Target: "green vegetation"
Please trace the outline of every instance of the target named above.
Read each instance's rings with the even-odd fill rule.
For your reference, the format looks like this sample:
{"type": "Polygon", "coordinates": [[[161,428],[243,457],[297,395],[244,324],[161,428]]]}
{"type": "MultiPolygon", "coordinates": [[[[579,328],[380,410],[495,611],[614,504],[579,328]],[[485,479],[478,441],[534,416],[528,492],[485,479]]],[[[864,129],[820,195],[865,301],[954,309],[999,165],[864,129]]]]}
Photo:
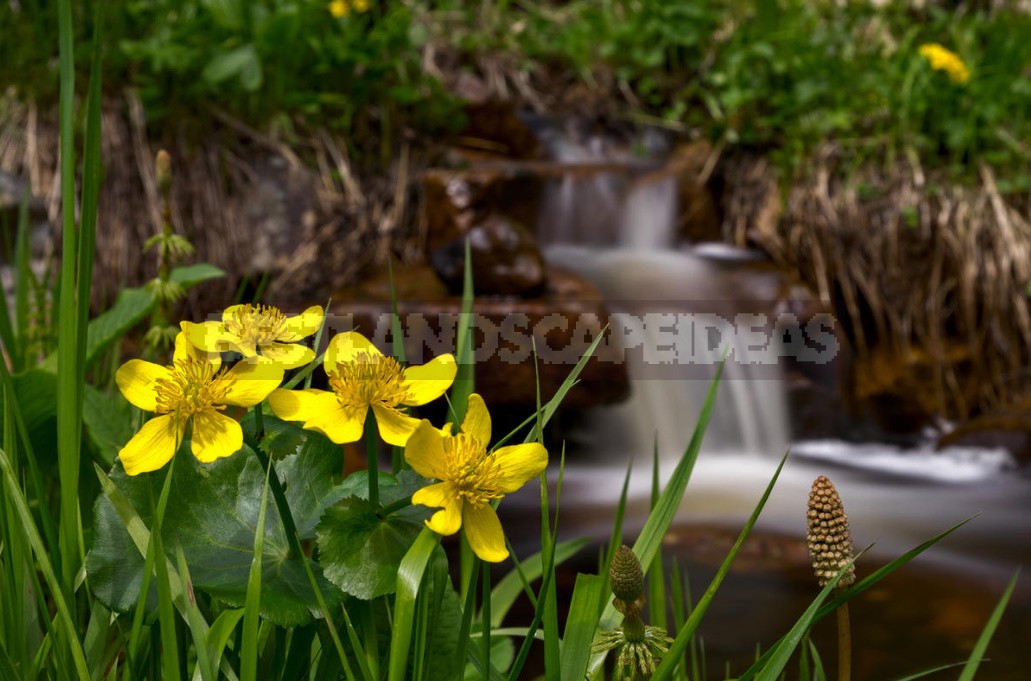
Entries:
{"type": "MultiPolygon", "coordinates": [[[[904,1],[886,4],[759,0],[668,2],[661,0],[575,0],[571,2],[382,2],[348,9],[346,16],[334,16],[329,3],[314,0],[185,0],[122,0],[104,5],[105,84],[112,92],[129,85],[139,91],[151,119],[158,121],[182,112],[225,111],[259,125],[291,130],[296,120],[327,126],[359,138],[407,128],[426,135],[454,126],[457,102],[422,65],[427,48],[459,55],[443,71],[452,77],[481,57],[506,56],[510,72],[567,73],[612,97],[627,98],[627,114],[702,134],[715,142],[769,153],[786,168],[795,168],[829,141],[848,159],[890,164],[900,159],[947,167],[954,178],[974,178],[978,160],[992,164],[1004,192],[1026,189],[1027,139],[1031,138],[1031,15],[1008,6],[997,10],[914,8],[904,1]],[[957,54],[970,71],[967,82],[955,82],[919,52],[926,44],[939,44],[957,54]]],[[[48,100],[54,96],[56,19],[46,2],[1,4],[0,82],[15,86],[23,96],[48,100]]],[[[89,3],[77,3],[78,45],[92,34],[95,20],[89,3]]]]}
{"type": "MultiPolygon", "coordinates": [[[[463,498],[482,512],[529,475],[540,483],[542,549],[532,556],[514,556],[514,569],[494,584],[487,563],[512,547],[497,548],[498,534],[463,513],[457,589],[443,548],[430,507],[413,501],[429,489],[424,472],[452,483],[455,476],[437,473],[436,449],[484,455],[488,442],[468,441],[485,427],[473,386],[471,314],[462,315],[451,376],[426,378],[438,397],[448,387],[452,423],[463,423],[459,438],[422,421],[410,438],[425,444],[394,451],[392,471],[339,474],[340,444],[354,429],[351,421],[304,428],[323,416],[286,392],[309,379],[321,361],[307,348],[300,364],[282,362],[271,379],[255,367],[248,380],[270,384],[234,395],[213,389],[214,360],[196,348],[172,361],[189,369],[160,380],[124,380],[165,370],[120,357],[121,341],[153,316],[165,325],[154,289],[126,289],[112,308],[90,321],[88,311],[100,177],[100,38],[94,38],[86,101],[81,175],[76,164],[72,1],[61,0],[59,7],[63,216],[62,263],[53,311],[30,315],[29,293],[37,287],[28,266],[28,223],[23,214],[17,237],[15,310],[0,296],[2,435],[0,457],[0,679],[362,679],[524,679],[530,652],[540,638],[544,673],[551,680],[604,676],[606,652],[590,648],[598,632],[623,627],[624,638],[636,635],[608,599],[609,569],[621,538],[627,487],[616,506],[612,539],[596,574],[577,575],[568,618],[560,622],[555,568],[585,544],[556,541],[564,457],[550,453],[560,481],[552,500],[546,474],[524,462],[540,451],[545,428],[591,352],[550,400],[542,403],[504,441],[522,442],[519,476],[497,463],[463,498]],[[534,610],[525,626],[503,626],[516,599],[524,594],[534,610]],[[139,434],[162,419],[175,425],[192,417],[192,431],[171,428],[143,443],[139,434]],[[284,369],[294,372],[278,391],[284,369]],[[159,445],[172,444],[163,461],[159,445]],[[217,459],[202,464],[192,454],[217,459]]],[[[655,604],[670,598],[670,649],[656,666],[653,679],[703,679],[696,631],[777,481],[778,470],[709,586],[693,603],[678,569],[667,579],[661,572],[661,545],[690,479],[720,383],[717,375],[688,446],[662,489],[656,481],[651,512],[632,548],[655,604]]],[[[951,533],[949,529],[844,590],[834,590],[851,562],[827,583],[788,631],[740,679],[780,679],[799,649],[801,668],[825,678],[806,636],[813,625],[951,533]]],[[[398,448],[399,415],[372,408],[364,433],[374,451],[382,439],[398,448]]],[[[174,268],[166,258],[161,281],[182,290],[221,273],[210,265],[174,268]]],[[[1013,588],[1011,582],[962,673],[972,677],[1013,588]]],[[[329,366],[343,385],[344,365],[395,366],[391,358],[358,360],[330,342],[342,358],[329,366]]],[[[470,311],[473,297],[467,261],[464,311],[470,311]]],[[[252,366],[274,365],[268,350],[252,366]]],[[[243,359],[224,376],[249,370],[243,359]]]]}

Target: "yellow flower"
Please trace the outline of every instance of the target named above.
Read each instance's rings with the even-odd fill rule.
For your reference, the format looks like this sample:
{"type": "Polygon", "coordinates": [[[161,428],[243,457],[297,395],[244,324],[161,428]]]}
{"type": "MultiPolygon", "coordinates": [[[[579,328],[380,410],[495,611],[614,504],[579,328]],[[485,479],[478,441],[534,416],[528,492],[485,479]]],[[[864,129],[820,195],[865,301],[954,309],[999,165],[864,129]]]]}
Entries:
{"type": "Polygon", "coordinates": [[[548,455],[542,444],[533,443],[502,447],[490,454],[487,450],[491,434],[491,420],[482,398],[472,393],[460,435],[452,435],[438,431],[427,421],[422,421],[405,448],[405,458],[415,471],[424,477],[442,481],[419,490],[412,496],[412,503],[442,508],[425,523],[434,531],[443,535],[455,534],[463,524],[470,545],[477,556],[487,562],[500,562],[508,556],[501,525],[491,502],[517,490],[547,467],[548,455]]]}
{"type": "Polygon", "coordinates": [[[451,354],[442,355],[423,365],[404,368],[394,358],[384,356],[369,340],[354,331],[339,334],[330,341],[324,359],[324,365],[332,391],[312,389],[302,390],[277,390],[270,395],[270,404],[276,416],[289,421],[304,421],[304,427],[321,432],[338,444],[354,442],[361,438],[366,417],[370,407],[375,415],[380,435],[384,441],[392,445],[403,446],[420,422],[398,409],[402,406],[420,406],[438,398],[451,386],[457,371],[455,360],[451,354]]]}
{"type": "Polygon", "coordinates": [[[142,427],[118,453],[127,474],[132,475],[159,469],[173,457],[178,446],[184,439],[188,424],[192,421],[191,447],[195,458],[206,463],[233,454],[243,446],[242,431],[237,421],[221,413],[227,405],[249,407],[258,404],[282,382],[283,370],[277,363],[258,357],[242,361],[227,371],[222,369],[219,357],[200,352],[180,333],[176,339],[172,366],[164,366],[137,359],[126,362],[116,372],[116,382],[126,399],[138,408],[157,414],[142,427]]]}
{"type": "Polygon", "coordinates": [[[919,54],[928,60],[932,69],[945,72],[952,81],[959,84],[963,84],[969,81],[970,71],[961,58],[955,53],[937,43],[930,43],[919,46],[919,54]]]}
{"type": "Polygon", "coordinates": [[[329,11],[334,18],[344,18],[350,15],[352,11],[359,13],[363,13],[369,10],[371,6],[371,0],[334,0],[328,6],[329,11]]]}
{"type": "Polygon", "coordinates": [[[206,352],[234,351],[246,357],[252,357],[259,353],[263,356],[278,363],[285,369],[293,369],[311,362],[315,355],[312,349],[295,343],[315,333],[321,325],[325,314],[320,306],[312,306],[295,317],[287,317],[277,307],[245,304],[231,306],[224,311],[222,321],[212,321],[201,323],[181,322],[182,332],[193,345],[206,352]]]}

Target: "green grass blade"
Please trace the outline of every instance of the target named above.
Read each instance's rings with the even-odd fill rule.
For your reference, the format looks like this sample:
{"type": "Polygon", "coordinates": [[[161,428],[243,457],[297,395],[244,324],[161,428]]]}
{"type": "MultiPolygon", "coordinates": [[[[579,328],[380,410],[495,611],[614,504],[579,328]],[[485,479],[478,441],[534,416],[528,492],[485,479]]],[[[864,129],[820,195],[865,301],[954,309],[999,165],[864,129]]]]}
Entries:
{"type": "Polygon", "coordinates": [[[19,487],[6,452],[0,449],[0,471],[3,477],[3,483],[7,491],[6,497],[14,508],[27,542],[35,555],[38,569],[43,575],[50,592],[49,596],[57,612],[57,619],[60,625],[61,638],[66,645],[79,678],[89,678],[89,671],[72,612],[66,600],[57,575],[50,560],[49,555],[31,515],[26,500],[19,487]]]}
{"type": "Polygon", "coordinates": [[[465,256],[463,292],[457,330],[456,349],[457,373],[450,392],[449,420],[456,425],[462,423],[465,414],[468,398],[475,390],[475,365],[472,333],[474,322],[472,311],[474,298],[470,246],[467,239],[465,246],[465,256]]]}
{"type": "Polygon", "coordinates": [[[983,659],[988,645],[999,623],[1018,580],[1020,569],[1017,568],[1007,587],[985,625],[957,681],[973,681],[979,665],[983,659]]]}
{"type": "Polygon", "coordinates": [[[390,652],[388,666],[388,681],[404,681],[407,665],[415,614],[415,604],[426,568],[433,553],[439,543],[440,536],[425,527],[404,557],[398,571],[390,652]]]}
{"type": "Polygon", "coordinates": [[[29,293],[37,285],[30,264],[31,255],[30,240],[30,228],[28,207],[31,194],[27,185],[19,210],[15,247],[15,298],[14,321],[17,346],[12,356],[12,367],[14,371],[22,371],[27,368],[27,354],[30,335],[29,306],[29,293]]]}
{"type": "MultiPolygon", "coordinates": [[[[671,475],[667,484],[633,547],[635,554],[645,569],[650,566],[653,559],[660,547],[662,539],[674,517],[685,490],[699,452],[704,434],[710,420],[724,364],[721,360],[711,384],[699,415],[693,435],[683,455],[671,475]]],[[[610,603],[605,609],[600,619],[600,627],[610,629],[616,625],[616,610],[610,603]]],[[[592,657],[589,673],[593,674],[601,667],[605,654],[599,654],[592,657]]]]}
{"type": "Polygon", "coordinates": [[[176,550],[177,565],[181,576],[185,583],[188,596],[187,603],[188,607],[186,621],[194,642],[194,651],[196,658],[196,669],[203,681],[215,681],[216,677],[215,669],[211,663],[210,653],[207,643],[209,628],[196,603],[190,574],[185,555],[180,544],[177,543],[176,550]]]}
{"type": "MultiPolygon", "coordinates": [[[[528,584],[541,577],[544,567],[542,554],[538,552],[520,563],[521,564],[498,582],[491,592],[491,623],[494,628],[500,627],[506,615],[518,597],[525,589],[524,584],[528,584]]],[[[589,542],[589,538],[578,538],[556,544],[554,558],[556,566],[561,564],[583,549],[589,542]]]]}
{"type": "Polygon", "coordinates": [[[72,598],[75,576],[78,570],[79,540],[78,480],[81,439],[81,424],[76,422],[81,386],[77,383],[80,375],[77,322],[78,318],[76,289],[77,237],[75,222],[75,188],[73,115],[74,111],[74,64],[72,14],[71,0],[58,0],[60,91],[59,131],[62,222],[62,251],[58,308],[58,395],[57,418],[58,462],[60,486],[60,529],[58,557],[63,589],[74,615],[75,602],[72,598]]]}
{"type": "Polygon", "coordinates": [[[240,681],[253,681],[257,679],[258,645],[258,632],[260,620],[260,606],[262,579],[262,561],[264,545],[266,516],[271,466],[267,466],[265,484],[263,488],[253,547],[253,556],[249,571],[245,601],[240,659],[240,681]]]}
{"type": "Polygon", "coordinates": [[[663,660],[652,677],[653,681],[666,681],[679,671],[680,665],[697,629],[745,540],[759,517],[772,491],[787,458],[785,454],[750,517],[703,595],[693,609],[684,626],[679,630],[663,660]]]}
{"type": "Polygon", "coordinates": [[[560,679],[581,679],[585,676],[591,653],[591,645],[597,629],[599,605],[604,597],[606,589],[606,579],[600,575],[585,575],[581,574],[577,576],[572,595],[562,643],[560,675],[560,679]]]}
{"type": "MultiPolygon", "coordinates": [[[[154,519],[150,539],[153,544],[154,559],[154,581],[157,589],[158,607],[158,619],[162,649],[160,657],[163,678],[171,679],[180,678],[180,654],[176,623],[177,619],[173,602],[173,592],[177,595],[185,591],[185,585],[177,578],[174,591],[164,548],[161,526],[169,496],[175,463],[175,456],[165,470],[165,478],[156,509],[153,515],[154,519]]],[[[184,598],[181,607],[186,620],[189,607],[184,598]]]]}
{"type": "Polygon", "coordinates": [[[222,611],[212,624],[207,634],[206,641],[209,656],[216,664],[220,664],[227,644],[235,629],[244,616],[245,612],[243,608],[222,611]]]}
{"type": "Polygon", "coordinates": [[[813,624],[820,607],[836,587],[839,579],[847,572],[858,556],[856,556],[831,580],[824,587],[802,615],[795,623],[786,635],[769,652],[769,657],[756,677],[759,681],[775,681],[779,678],[798,645],[802,641],[813,624]]]}
{"type": "Polygon", "coordinates": [[[909,675],[908,675],[897,680],[898,681],[913,681],[933,675],[946,670],[964,666],[966,662],[958,662],[950,664],[943,665],[909,675]]]}

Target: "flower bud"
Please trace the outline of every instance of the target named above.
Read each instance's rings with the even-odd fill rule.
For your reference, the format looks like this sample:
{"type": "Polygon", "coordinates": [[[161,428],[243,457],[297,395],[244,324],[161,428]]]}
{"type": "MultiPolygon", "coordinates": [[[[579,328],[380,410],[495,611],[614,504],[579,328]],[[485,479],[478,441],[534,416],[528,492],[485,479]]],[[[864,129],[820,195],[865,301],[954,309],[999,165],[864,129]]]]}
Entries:
{"type": "Polygon", "coordinates": [[[162,192],[167,192],[171,186],[172,178],[172,166],[170,156],[166,150],[162,149],[158,151],[155,160],[155,173],[158,186],[162,192]]]}
{"type": "MultiPolygon", "coordinates": [[[[813,560],[813,565],[820,587],[824,586],[834,578],[838,573],[855,556],[847,518],[839,494],[829,479],[820,475],[813,483],[809,498],[807,514],[807,543],[809,552],[813,560]]],[[[853,564],[837,583],[837,588],[843,588],[855,583],[855,572],[853,564]]]]}
{"type": "Polygon", "coordinates": [[[625,545],[621,545],[614,555],[610,569],[611,590],[616,598],[627,603],[633,603],[644,594],[644,574],[640,563],[633,551],[625,545]]]}

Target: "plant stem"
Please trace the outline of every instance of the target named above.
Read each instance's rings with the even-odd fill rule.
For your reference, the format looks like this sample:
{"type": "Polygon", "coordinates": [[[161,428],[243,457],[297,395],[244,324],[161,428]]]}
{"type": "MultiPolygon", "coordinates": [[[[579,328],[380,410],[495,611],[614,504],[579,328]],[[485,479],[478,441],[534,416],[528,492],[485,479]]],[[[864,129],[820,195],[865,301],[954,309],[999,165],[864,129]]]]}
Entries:
{"type": "Polygon", "coordinates": [[[369,501],[374,509],[379,507],[378,478],[378,442],[376,437],[377,433],[375,417],[370,407],[366,421],[366,448],[369,494],[369,501]]]}
{"type": "Polygon", "coordinates": [[[850,620],[848,604],[847,602],[837,608],[836,613],[838,632],[838,681],[850,681],[851,659],[851,643],[850,620]]]}

